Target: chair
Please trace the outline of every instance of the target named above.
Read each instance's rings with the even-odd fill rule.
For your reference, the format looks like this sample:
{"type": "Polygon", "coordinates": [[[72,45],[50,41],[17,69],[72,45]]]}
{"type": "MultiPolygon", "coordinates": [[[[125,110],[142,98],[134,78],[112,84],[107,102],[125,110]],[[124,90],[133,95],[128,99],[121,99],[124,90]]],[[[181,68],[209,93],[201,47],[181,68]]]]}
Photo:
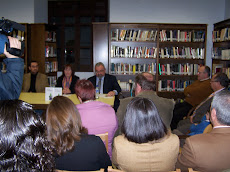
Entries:
{"type": "Polygon", "coordinates": [[[203,133],[207,133],[211,132],[213,128],[212,124],[210,124],[204,129],[203,133]]]}
{"type": "Polygon", "coordinates": [[[104,143],[105,143],[106,150],[108,153],[108,132],[102,134],[98,134],[95,136],[99,136],[104,143]]]}
{"type": "Polygon", "coordinates": [[[117,169],[113,169],[112,166],[109,166],[108,168],[108,172],[124,172],[124,171],[117,169]]]}
{"type": "Polygon", "coordinates": [[[200,171],[195,171],[191,168],[188,168],[188,172],[198,172],[200,171]]]}

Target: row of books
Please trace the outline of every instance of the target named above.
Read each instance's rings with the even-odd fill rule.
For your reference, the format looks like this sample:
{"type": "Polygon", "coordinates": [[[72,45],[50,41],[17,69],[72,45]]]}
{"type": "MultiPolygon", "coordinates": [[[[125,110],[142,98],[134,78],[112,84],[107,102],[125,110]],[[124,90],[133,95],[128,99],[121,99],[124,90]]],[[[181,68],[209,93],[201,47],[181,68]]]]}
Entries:
{"type": "Polygon", "coordinates": [[[174,42],[204,42],[205,38],[205,31],[202,30],[198,31],[192,30],[194,31],[189,31],[173,30],[161,30],[160,33],[160,41],[165,42],[165,41],[174,42]]]}
{"type": "Polygon", "coordinates": [[[54,31],[46,31],[45,34],[45,40],[49,42],[56,42],[56,32],[54,31]]]}
{"type": "Polygon", "coordinates": [[[198,64],[192,64],[187,63],[183,64],[159,64],[159,74],[162,75],[196,75],[198,74],[198,70],[199,66],[198,64]]]}
{"type": "Polygon", "coordinates": [[[111,57],[114,58],[124,57],[127,58],[156,58],[157,54],[157,49],[156,47],[152,47],[150,48],[145,46],[143,47],[134,47],[128,46],[125,48],[113,45],[111,47],[111,57]]]}
{"type": "Polygon", "coordinates": [[[134,82],[131,80],[128,81],[130,82],[122,82],[119,80],[118,79],[118,83],[120,86],[122,91],[132,91],[134,86],[134,82]]]}
{"type": "Polygon", "coordinates": [[[55,87],[57,78],[56,76],[48,76],[47,79],[48,77],[48,82],[50,87],[55,87]]]}
{"type": "Polygon", "coordinates": [[[230,60],[230,49],[224,49],[220,47],[214,47],[212,51],[212,58],[217,59],[230,60]]]}
{"type": "Polygon", "coordinates": [[[47,46],[49,45],[45,46],[45,57],[56,57],[57,55],[57,49],[55,47],[51,46],[47,46]]]}
{"type": "Polygon", "coordinates": [[[229,79],[230,77],[230,68],[228,67],[224,67],[223,69],[222,67],[222,72],[225,73],[228,77],[229,79]]]}
{"type": "Polygon", "coordinates": [[[57,61],[53,61],[51,62],[45,62],[45,72],[48,73],[53,72],[57,72],[58,70],[58,62],[57,61]]]}
{"type": "Polygon", "coordinates": [[[156,41],[157,35],[157,30],[142,30],[126,29],[128,30],[122,29],[113,29],[111,32],[111,41],[156,41]]]}
{"type": "Polygon", "coordinates": [[[12,35],[12,37],[14,37],[21,41],[24,41],[25,39],[25,32],[23,31],[17,30],[13,30],[12,35]]]}
{"type": "Polygon", "coordinates": [[[144,72],[148,72],[154,74],[156,74],[156,63],[146,64],[135,64],[119,63],[111,63],[111,74],[136,74],[144,72]]]}
{"type": "Polygon", "coordinates": [[[160,58],[178,58],[195,59],[204,59],[205,51],[204,53],[204,48],[200,48],[184,47],[164,47],[166,48],[161,48],[159,54],[160,52],[160,58]]]}
{"type": "Polygon", "coordinates": [[[158,91],[184,91],[185,88],[193,82],[193,80],[161,80],[159,81],[158,82],[158,91]]]}
{"type": "Polygon", "coordinates": [[[213,42],[217,42],[226,41],[230,40],[230,28],[222,28],[224,29],[213,31],[212,34],[212,38],[213,42]]]}

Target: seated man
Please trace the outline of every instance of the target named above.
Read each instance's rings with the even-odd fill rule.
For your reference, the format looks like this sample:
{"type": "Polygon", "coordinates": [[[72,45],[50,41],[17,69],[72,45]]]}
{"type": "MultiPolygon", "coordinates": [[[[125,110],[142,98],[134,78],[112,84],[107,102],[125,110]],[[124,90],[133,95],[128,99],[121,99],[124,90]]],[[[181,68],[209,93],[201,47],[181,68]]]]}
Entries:
{"type": "Polygon", "coordinates": [[[121,91],[120,85],[119,85],[115,76],[111,75],[105,73],[106,71],[104,64],[101,62],[100,62],[95,65],[95,73],[97,74],[87,79],[90,80],[96,89],[96,85],[100,86],[99,91],[102,94],[107,94],[107,96],[115,96],[114,106],[114,110],[117,111],[117,109],[119,106],[120,102],[118,98],[118,96],[121,91]]]}
{"type": "Polygon", "coordinates": [[[176,134],[180,135],[181,134],[186,134],[193,123],[200,123],[202,118],[206,113],[206,112],[210,110],[211,103],[214,95],[217,93],[227,89],[229,84],[229,80],[227,75],[224,73],[218,73],[214,75],[213,76],[210,82],[211,84],[212,89],[214,92],[206,99],[197,106],[193,113],[189,118],[182,120],[178,123],[178,125],[177,129],[173,130],[173,133],[176,134]]]}
{"type": "Polygon", "coordinates": [[[193,168],[193,170],[201,171],[214,172],[222,171],[230,168],[230,162],[229,164],[230,154],[230,143],[229,145],[230,139],[230,92],[225,90],[214,95],[211,107],[211,111],[210,120],[213,126],[213,130],[209,133],[204,134],[200,134],[188,137],[186,140],[181,153],[178,158],[178,160],[176,164],[176,168],[180,168],[183,171],[187,172],[188,168],[193,168]]]}
{"type": "MultiPolygon", "coordinates": [[[[157,96],[156,92],[155,91],[155,83],[153,75],[149,73],[144,73],[137,75],[135,79],[135,86],[136,84],[135,91],[135,96],[138,97],[142,97],[151,99],[154,103],[158,110],[159,114],[167,128],[170,128],[170,125],[172,117],[172,113],[174,106],[174,100],[172,99],[168,99],[157,96]]],[[[116,133],[116,136],[121,134],[121,126],[123,121],[127,106],[129,103],[133,98],[134,97],[126,97],[128,98],[121,99],[121,102],[117,112],[118,124],[118,129],[116,133]]]]}
{"type": "MultiPolygon", "coordinates": [[[[0,54],[5,54],[7,58],[3,60],[3,62],[6,66],[6,73],[2,73],[0,70],[0,100],[17,99],[18,99],[20,94],[22,85],[24,70],[24,61],[23,59],[10,54],[10,53],[6,51],[6,46],[2,46],[4,47],[0,47],[0,54]]],[[[12,48],[21,49],[21,42],[15,38],[11,37],[8,37],[10,43],[10,47],[12,48]]],[[[1,36],[0,34],[0,45],[5,45],[3,44],[7,41],[5,36],[1,36]]]]}
{"type": "Polygon", "coordinates": [[[29,68],[30,71],[31,72],[24,75],[23,80],[22,92],[45,92],[45,87],[47,87],[49,86],[47,77],[46,75],[39,72],[38,73],[39,67],[39,66],[37,61],[31,61],[29,68]]]}
{"type": "Polygon", "coordinates": [[[173,111],[173,117],[171,125],[171,128],[172,130],[176,128],[179,121],[183,119],[183,117],[187,116],[188,112],[194,107],[195,107],[201,103],[204,100],[213,92],[210,85],[210,68],[207,66],[201,66],[198,71],[198,80],[197,80],[190,85],[188,86],[184,89],[185,101],[182,103],[177,103],[173,111]]]}

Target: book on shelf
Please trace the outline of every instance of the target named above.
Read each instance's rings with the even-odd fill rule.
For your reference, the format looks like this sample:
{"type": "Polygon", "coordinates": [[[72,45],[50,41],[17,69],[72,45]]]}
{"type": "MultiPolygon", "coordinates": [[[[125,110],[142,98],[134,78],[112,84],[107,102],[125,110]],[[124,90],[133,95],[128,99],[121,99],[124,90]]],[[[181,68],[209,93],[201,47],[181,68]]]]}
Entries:
{"type": "Polygon", "coordinates": [[[45,57],[56,57],[57,55],[57,51],[55,47],[46,45],[45,48],[45,57]]]}
{"type": "Polygon", "coordinates": [[[53,72],[57,72],[58,70],[58,62],[57,61],[53,61],[51,62],[45,62],[45,72],[48,73],[53,72]]]}
{"type": "Polygon", "coordinates": [[[199,65],[197,64],[191,64],[187,63],[181,64],[160,64],[159,62],[159,75],[197,75],[198,71],[198,69],[199,65]]]}
{"type": "Polygon", "coordinates": [[[230,31],[228,27],[224,28],[220,30],[217,30],[212,32],[212,38],[213,42],[217,42],[226,41],[230,40],[230,31]]]}
{"type": "Polygon", "coordinates": [[[122,82],[119,80],[118,79],[118,83],[120,86],[122,91],[132,91],[134,86],[134,82],[131,80],[130,80],[127,82],[122,82]]]}
{"type": "Polygon", "coordinates": [[[127,74],[131,75],[134,74],[134,75],[139,73],[146,72],[153,73],[151,74],[156,74],[156,63],[144,64],[135,64],[119,63],[111,63],[111,74],[125,74],[123,75],[127,74]]]}
{"type": "Polygon", "coordinates": [[[156,41],[157,35],[157,30],[141,29],[136,30],[132,29],[112,29],[111,32],[111,41],[156,41]]]}
{"type": "Polygon", "coordinates": [[[186,87],[194,82],[193,80],[159,80],[158,83],[158,91],[168,91],[172,92],[177,91],[184,91],[184,90],[186,87]]]}
{"type": "Polygon", "coordinates": [[[230,49],[225,49],[221,47],[213,47],[212,52],[212,58],[215,59],[230,60],[230,49]]]}
{"type": "Polygon", "coordinates": [[[56,32],[54,31],[46,31],[45,34],[45,40],[49,42],[56,42],[56,32]]]}
{"type": "Polygon", "coordinates": [[[47,76],[49,85],[51,87],[55,87],[57,78],[56,76],[47,76]]]}
{"type": "Polygon", "coordinates": [[[160,41],[163,42],[195,42],[204,42],[205,38],[205,31],[201,30],[184,31],[180,30],[164,30],[164,29],[160,31],[160,41]]]}

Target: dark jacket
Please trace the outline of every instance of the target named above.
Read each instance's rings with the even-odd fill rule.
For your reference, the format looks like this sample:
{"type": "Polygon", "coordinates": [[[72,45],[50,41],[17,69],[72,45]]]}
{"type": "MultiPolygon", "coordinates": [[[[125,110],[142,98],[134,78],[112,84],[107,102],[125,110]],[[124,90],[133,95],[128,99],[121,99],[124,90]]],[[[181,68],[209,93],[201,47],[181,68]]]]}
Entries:
{"type": "MultiPolygon", "coordinates": [[[[69,90],[70,88],[71,94],[75,94],[75,85],[77,81],[79,78],[79,77],[74,75],[72,78],[72,81],[69,90]]],[[[63,75],[59,77],[57,81],[57,83],[55,87],[62,87],[62,82],[64,75],[63,75]]]]}
{"type": "Polygon", "coordinates": [[[20,95],[23,81],[24,67],[24,60],[21,58],[7,58],[3,60],[3,61],[6,66],[7,73],[2,73],[0,70],[0,100],[14,99],[18,99],[20,95]]]}
{"type": "Polygon", "coordinates": [[[56,159],[56,169],[62,170],[81,171],[91,171],[100,170],[100,168],[106,168],[111,165],[111,161],[104,145],[104,144],[100,138],[100,137],[93,135],[84,135],[80,137],[82,138],[79,142],[75,142],[75,147],[73,151],[71,152],[66,153],[56,159]]]}
{"type": "MultiPolygon", "coordinates": [[[[103,88],[103,93],[106,94],[111,91],[115,90],[119,93],[118,94],[116,97],[115,95],[114,108],[116,112],[119,106],[120,102],[118,98],[118,96],[121,91],[120,85],[119,85],[115,76],[107,74],[105,74],[103,88]]],[[[95,75],[87,79],[91,81],[95,88],[96,86],[96,77],[95,75]]]]}

